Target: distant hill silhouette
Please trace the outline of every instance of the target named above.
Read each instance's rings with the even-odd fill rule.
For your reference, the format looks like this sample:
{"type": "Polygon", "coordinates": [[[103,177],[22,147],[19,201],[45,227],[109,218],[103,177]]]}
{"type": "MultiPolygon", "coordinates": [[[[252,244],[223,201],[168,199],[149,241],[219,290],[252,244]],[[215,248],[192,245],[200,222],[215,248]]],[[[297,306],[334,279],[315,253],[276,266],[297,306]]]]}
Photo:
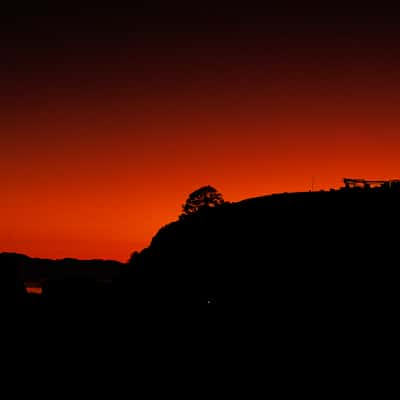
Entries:
{"type": "MultiPolygon", "coordinates": [[[[79,302],[92,301],[103,291],[106,284],[111,284],[114,278],[119,275],[126,268],[126,264],[111,260],[80,260],[68,258],[57,260],[34,258],[29,257],[25,255],[14,253],[0,253],[0,272],[1,276],[10,275],[10,270],[18,279],[18,283],[21,290],[25,291],[25,286],[30,285],[39,286],[43,288],[43,299],[59,303],[63,302],[68,303],[72,301],[79,302]]],[[[4,279],[2,279],[2,291],[6,294],[6,289],[4,279]]]]}
{"type": "Polygon", "coordinates": [[[154,302],[159,305],[216,303],[231,304],[264,305],[269,310],[300,310],[324,313],[333,310],[349,313],[351,309],[365,311],[383,307],[390,308],[397,300],[397,246],[398,238],[397,231],[400,221],[400,193],[396,191],[372,190],[334,190],[327,192],[309,192],[271,195],[228,204],[193,215],[165,226],[154,237],[149,247],[134,256],[131,262],[132,268],[121,284],[120,290],[132,296],[131,300],[150,304],[154,302]]]}
{"type": "Polygon", "coordinates": [[[96,259],[92,260],[82,260],[69,258],[54,260],[50,259],[34,258],[21,254],[15,253],[0,253],[0,266],[6,262],[15,266],[25,282],[38,283],[53,279],[59,279],[68,276],[82,276],[91,278],[102,281],[109,281],[119,274],[126,264],[117,261],[96,259]]]}

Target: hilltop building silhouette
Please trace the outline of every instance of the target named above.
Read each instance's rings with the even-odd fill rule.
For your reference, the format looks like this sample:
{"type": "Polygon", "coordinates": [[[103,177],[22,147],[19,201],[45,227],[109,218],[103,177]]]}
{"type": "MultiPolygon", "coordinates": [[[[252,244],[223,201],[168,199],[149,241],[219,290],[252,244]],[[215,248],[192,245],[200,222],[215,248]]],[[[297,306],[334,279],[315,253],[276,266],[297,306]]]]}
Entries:
{"type": "Polygon", "coordinates": [[[396,190],[400,190],[400,179],[386,180],[369,180],[357,178],[343,178],[344,185],[345,185],[344,189],[357,189],[355,188],[364,189],[381,189],[396,190]]]}

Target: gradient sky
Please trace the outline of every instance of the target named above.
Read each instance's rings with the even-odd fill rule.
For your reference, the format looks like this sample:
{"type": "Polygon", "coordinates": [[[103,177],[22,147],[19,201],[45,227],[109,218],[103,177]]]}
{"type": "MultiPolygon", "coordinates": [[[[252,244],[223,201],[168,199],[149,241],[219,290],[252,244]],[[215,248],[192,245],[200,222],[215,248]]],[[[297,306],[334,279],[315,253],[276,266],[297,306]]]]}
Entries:
{"type": "Polygon", "coordinates": [[[203,185],[214,185],[229,202],[271,193],[311,190],[313,176],[315,189],[339,188],[344,176],[377,179],[399,178],[400,133],[400,29],[396,20],[375,12],[375,16],[298,15],[267,15],[262,10],[152,9],[143,6],[129,9],[36,9],[3,12],[0,18],[0,148],[1,152],[0,251],[14,251],[41,257],[111,258],[126,261],[133,251],[145,248],[160,227],[176,219],[189,193],[203,185]]]}

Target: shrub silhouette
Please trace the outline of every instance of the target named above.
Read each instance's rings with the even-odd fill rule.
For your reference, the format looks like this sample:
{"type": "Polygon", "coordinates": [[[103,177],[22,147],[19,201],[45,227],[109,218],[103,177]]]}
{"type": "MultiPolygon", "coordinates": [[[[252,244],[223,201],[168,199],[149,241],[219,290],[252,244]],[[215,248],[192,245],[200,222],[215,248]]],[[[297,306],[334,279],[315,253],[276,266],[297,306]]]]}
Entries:
{"type": "Polygon", "coordinates": [[[191,193],[185,203],[182,207],[183,212],[180,217],[184,217],[188,215],[192,215],[200,211],[208,208],[212,208],[223,204],[224,200],[222,194],[213,187],[209,185],[200,187],[200,188],[191,193]]]}

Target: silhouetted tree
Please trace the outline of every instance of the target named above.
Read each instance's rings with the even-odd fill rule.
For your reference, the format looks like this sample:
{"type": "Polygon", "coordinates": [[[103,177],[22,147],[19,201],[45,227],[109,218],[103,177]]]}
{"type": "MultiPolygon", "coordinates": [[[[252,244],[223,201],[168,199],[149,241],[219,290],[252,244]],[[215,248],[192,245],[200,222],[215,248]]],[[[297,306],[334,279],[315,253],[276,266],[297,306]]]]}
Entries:
{"type": "Polygon", "coordinates": [[[208,185],[200,188],[191,193],[185,203],[182,207],[183,211],[181,217],[194,214],[203,209],[215,207],[223,204],[224,200],[222,194],[217,191],[214,187],[208,185]]]}

